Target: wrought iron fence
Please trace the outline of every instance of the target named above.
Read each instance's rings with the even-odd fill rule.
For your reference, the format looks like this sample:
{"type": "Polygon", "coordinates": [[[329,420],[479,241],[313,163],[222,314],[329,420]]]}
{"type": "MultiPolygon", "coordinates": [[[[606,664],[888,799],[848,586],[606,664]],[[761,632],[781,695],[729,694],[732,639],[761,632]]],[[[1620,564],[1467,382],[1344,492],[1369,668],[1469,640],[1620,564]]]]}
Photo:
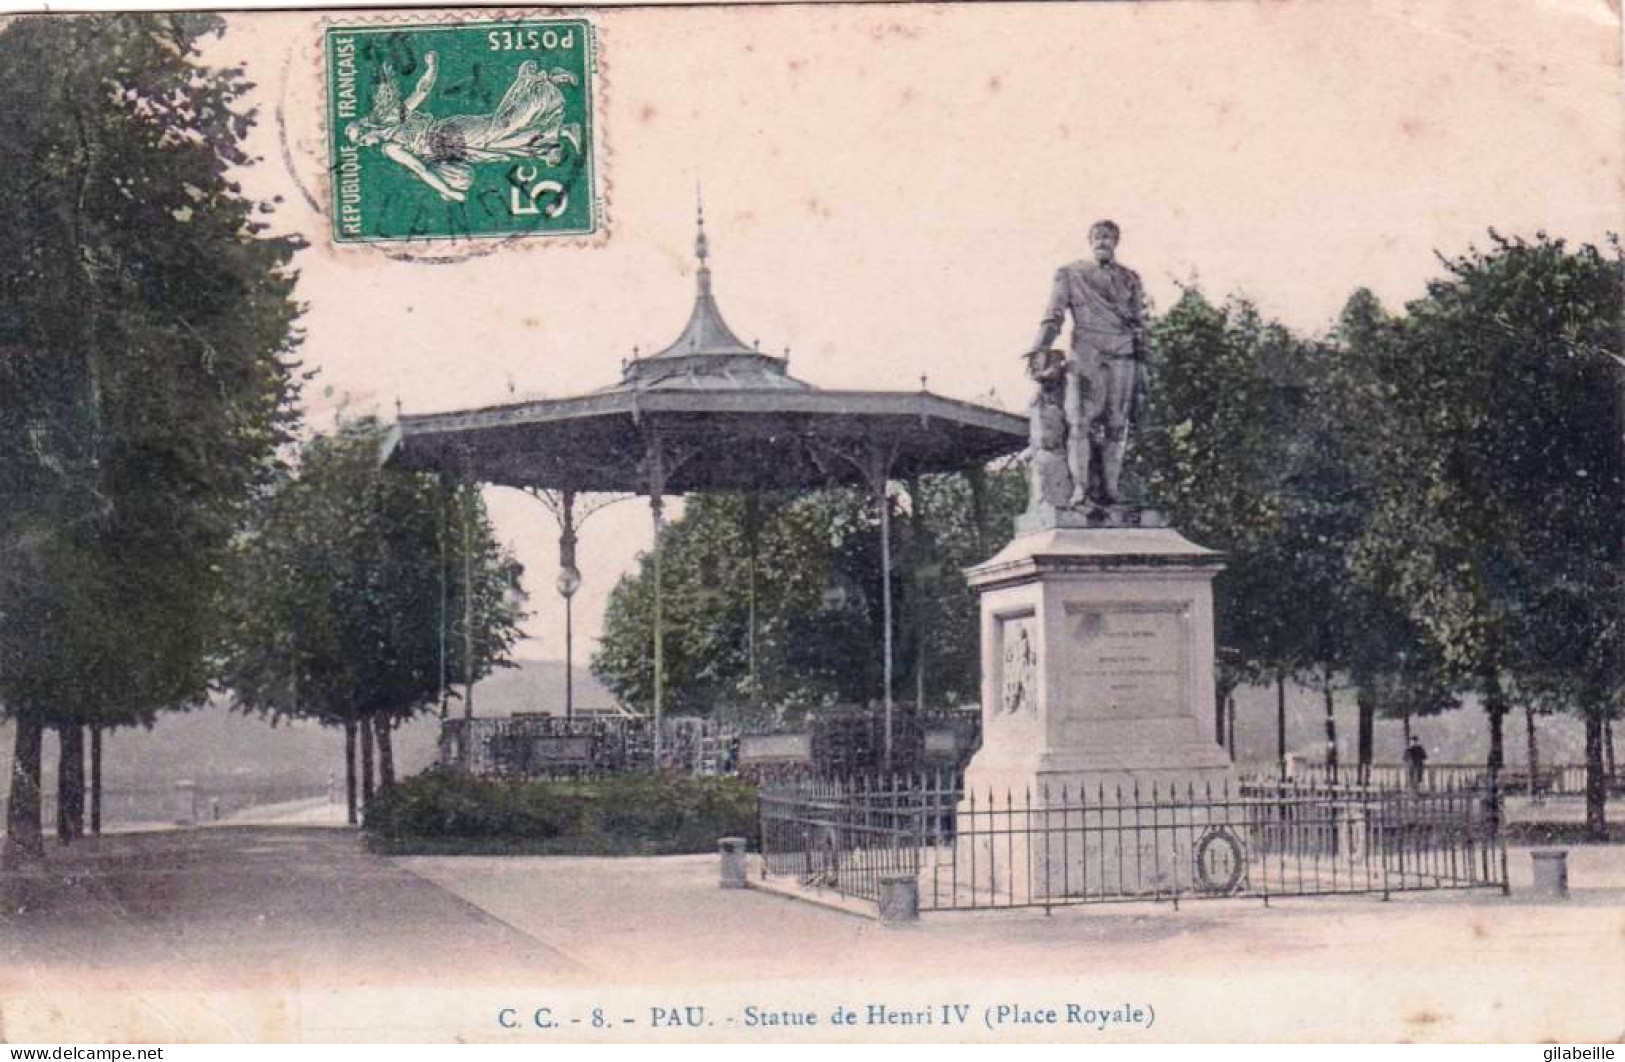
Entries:
{"type": "MultiPolygon", "coordinates": [[[[1470,786],[1487,787],[1493,784],[1503,795],[1525,795],[1537,798],[1548,796],[1579,796],[1585,793],[1586,767],[1583,763],[1554,763],[1531,770],[1526,766],[1504,767],[1493,774],[1483,763],[1436,763],[1414,767],[1404,764],[1380,763],[1367,765],[1343,764],[1335,768],[1322,764],[1295,763],[1291,771],[1291,780],[1306,784],[1368,786],[1385,789],[1415,788],[1432,791],[1470,786]]],[[[1625,791],[1625,773],[1604,771],[1605,786],[1611,792],[1625,791]]]]}
{"type": "MultiPolygon", "coordinates": [[[[569,719],[539,714],[497,718],[449,719],[442,723],[439,754],[440,762],[478,775],[531,778],[576,778],[654,769],[653,721],[642,717],[596,717],[569,719]]],[[[705,719],[675,715],[661,721],[661,769],[700,774],[732,773],[737,755],[737,731],[705,719]]]]}
{"type": "Polygon", "coordinates": [[[954,834],[954,812],[961,791],[952,777],[939,774],[838,780],[802,778],[763,785],[759,790],[764,875],[792,878],[804,885],[877,901],[882,875],[920,871],[924,854],[954,834]]]}
{"type": "Polygon", "coordinates": [[[1466,787],[1427,792],[1269,782],[1207,788],[1105,788],[997,794],[968,792],[941,776],[772,786],[761,790],[763,875],[877,902],[882,875],[913,874],[922,910],[1057,906],[1094,903],[1212,898],[1376,894],[1435,889],[1506,888],[1506,858],[1493,811],[1495,791],[1466,787]]]}
{"type": "MultiPolygon", "coordinates": [[[[882,769],[884,740],[882,717],[865,709],[840,708],[816,712],[796,728],[756,734],[714,719],[694,716],[667,716],[661,721],[661,770],[703,774],[740,774],[758,781],[778,782],[825,777],[842,777],[882,769]]],[[[521,778],[575,778],[654,770],[653,721],[647,717],[595,715],[568,719],[543,713],[519,713],[507,718],[453,718],[441,722],[439,762],[479,775],[521,778]]],[[[931,767],[958,770],[979,744],[979,713],[961,710],[918,710],[904,703],[896,712],[892,763],[907,771],[931,767]]]]}
{"type": "Polygon", "coordinates": [[[745,733],[740,740],[739,773],[762,783],[778,783],[804,778],[848,778],[883,774],[952,773],[961,771],[981,742],[981,717],[978,709],[950,708],[920,709],[910,702],[899,702],[895,707],[888,765],[884,717],[873,709],[848,705],[816,710],[798,724],[766,733],[745,733]]]}

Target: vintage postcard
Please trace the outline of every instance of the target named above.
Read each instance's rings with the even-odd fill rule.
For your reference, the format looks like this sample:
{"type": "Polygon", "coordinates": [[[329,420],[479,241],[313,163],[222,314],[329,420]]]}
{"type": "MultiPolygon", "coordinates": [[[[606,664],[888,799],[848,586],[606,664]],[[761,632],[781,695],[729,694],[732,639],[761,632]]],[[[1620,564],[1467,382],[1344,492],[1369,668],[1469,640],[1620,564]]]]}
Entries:
{"type": "Polygon", "coordinates": [[[1625,774],[1617,758],[1625,696],[1624,120],[1619,0],[1122,3],[793,3],[12,14],[0,30],[0,801],[0,1038],[11,1044],[361,1043],[1615,1043],[1625,1034],[1625,774]]]}

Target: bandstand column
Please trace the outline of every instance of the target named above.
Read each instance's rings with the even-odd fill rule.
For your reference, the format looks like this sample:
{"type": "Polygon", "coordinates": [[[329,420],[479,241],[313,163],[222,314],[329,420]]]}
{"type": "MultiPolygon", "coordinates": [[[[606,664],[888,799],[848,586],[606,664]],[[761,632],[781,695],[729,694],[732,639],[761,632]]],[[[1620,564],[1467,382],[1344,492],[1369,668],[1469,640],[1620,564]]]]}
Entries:
{"type": "Polygon", "coordinates": [[[747,550],[748,600],[748,673],[751,707],[755,708],[760,701],[757,649],[757,578],[760,524],[760,508],[758,492],[751,490],[744,493],[744,527],[747,550]]]}
{"type": "Polygon", "coordinates": [[[573,598],[582,581],[576,561],[577,538],[574,519],[575,492],[567,489],[561,492],[558,515],[561,531],[559,543],[560,560],[557,588],[565,603],[565,655],[566,659],[564,716],[567,722],[573,718],[573,598]]]}
{"type": "Polygon", "coordinates": [[[662,570],[662,535],[664,524],[664,506],[665,476],[663,448],[659,436],[652,434],[648,438],[645,468],[653,531],[654,613],[653,712],[653,748],[654,768],[658,773],[661,764],[664,673],[663,585],[662,570]]]}
{"type": "Polygon", "coordinates": [[[477,489],[466,449],[463,453],[464,474],[460,493],[464,496],[461,509],[463,560],[464,665],[465,690],[464,719],[471,721],[474,717],[474,695],[475,675],[473,613],[473,529],[472,525],[477,489]]]}
{"type": "Polygon", "coordinates": [[[439,594],[437,618],[438,683],[439,697],[439,719],[446,720],[449,709],[449,692],[448,643],[450,583],[448,541],[450,536],[450,501],[456,489],[451,475],[442,471],[437,478],[438,488],[438,512],[437,542],[439,553],[439,594]]]}
{"type": "Polygon", "coordinates": [[[888,487],[893,450],[883,446],[879,441],[871,439],[869,445],[867,475],[878,509],[881,545],[883,626],[883,709],[884,717],[883,772],[890,774],[893,762],[893,681],[894,661],[890,526],[888,487]]]}
{"type": "Polygon", "coordinates": [[[915,698],[916,712],[924,712],[926,705],[926,646],[927,630],[924,587],[926,579],[925,569],[929,555],[927,547],[927,527],[924,496],[919,476],[911,476],[905,481],[910,500],[910,521],[913,545],[912,549],[910,619],[914,641],[913,664],[915,675],[915,698]]]}

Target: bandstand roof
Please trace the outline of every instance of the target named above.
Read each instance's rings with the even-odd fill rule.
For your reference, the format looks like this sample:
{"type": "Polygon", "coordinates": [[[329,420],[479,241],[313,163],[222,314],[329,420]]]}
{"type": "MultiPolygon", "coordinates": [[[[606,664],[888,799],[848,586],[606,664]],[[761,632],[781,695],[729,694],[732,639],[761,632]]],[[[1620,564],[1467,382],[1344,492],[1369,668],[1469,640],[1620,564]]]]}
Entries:
{"type": "Polygon", "coordinates": [[[663,493],[790,489],[865,482],[864,463],[880,459],[887,479],[967,469],[1025,448],[1029,431],[1024,417],[926,392],[822,390],[788,374],[787,359],[764,354],[740,341],[724,320],[713,293],[702,216],[696,247],[698,261],[696,303],[680,336],[656,354],[628,362],[618,383],[589,394],[440,413],[401,415],[385,445],[385,464],[405,469],[439,471],[494,484],[590,492],[647,492],[650,446],[661,450],[663,493]]]}

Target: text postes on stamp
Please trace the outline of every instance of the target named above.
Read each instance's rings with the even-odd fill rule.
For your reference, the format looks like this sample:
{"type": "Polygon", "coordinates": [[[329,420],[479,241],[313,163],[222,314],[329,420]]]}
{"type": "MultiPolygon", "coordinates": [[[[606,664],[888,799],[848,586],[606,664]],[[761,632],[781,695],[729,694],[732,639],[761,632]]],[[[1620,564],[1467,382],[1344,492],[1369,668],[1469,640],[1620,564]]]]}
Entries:
{"type": "Polygon", "coordinates": [[[589,234],[599,226],[594,167],[593,32],[590,22],[577,18],[421,25],[331,26],[326,31],[332,232],[337,243],[470,239],[589,234]]]}

